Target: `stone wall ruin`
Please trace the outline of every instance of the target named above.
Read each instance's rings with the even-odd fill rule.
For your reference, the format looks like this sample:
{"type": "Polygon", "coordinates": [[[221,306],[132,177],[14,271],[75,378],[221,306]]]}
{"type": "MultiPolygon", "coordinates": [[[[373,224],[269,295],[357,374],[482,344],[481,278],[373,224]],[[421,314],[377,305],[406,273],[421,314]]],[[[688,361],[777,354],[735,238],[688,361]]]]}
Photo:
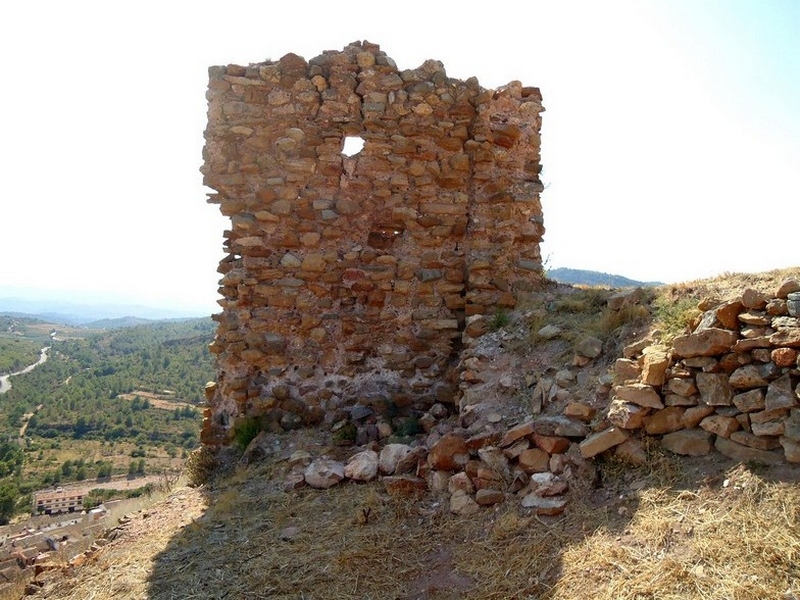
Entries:
{"type": "Polygon", "coordinates": [[[483,89],[474,77],[464,81],[448,77],[440,61],[429,60],[415,70],[401,70],[376,44],[356,42],[339,51],[327,51],[308,61],[296,55],[247,66],[210,67],[203,171],[205,184],[217,192],[209,197],[232,222],[225,234],[226,257],[219,263],[221,307],[216,338],[211,347],[217,358],[218,381],[207,390],[209,398],[202,438],[209,445],[228,444],[237,419],[258,418],[265,426],[286,429],[323,420],[334,421],[345,408],[359,405],[388,410],[430,406],[434,402],[453,402],[458,387],[447,375],[471,316],[513,308],[522,293],[537,286],[543,277],[539,243],[544,232],[541,203],[540,156],[541,96],[538,89],[513,82],[496,90],[483,89]],[[346,139],[363,139],[363,149],[350,157],[343,153],[346,139]]]}

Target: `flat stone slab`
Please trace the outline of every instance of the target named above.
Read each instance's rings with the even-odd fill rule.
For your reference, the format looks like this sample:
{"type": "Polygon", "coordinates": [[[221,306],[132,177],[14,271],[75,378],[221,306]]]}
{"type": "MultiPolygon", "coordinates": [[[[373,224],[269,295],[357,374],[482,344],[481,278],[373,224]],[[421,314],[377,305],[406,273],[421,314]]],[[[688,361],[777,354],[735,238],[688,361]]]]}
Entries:
{"type": "Polygon", "coordinates": [[[712,438],[712,434],[701,429],[688,429],[678,431],[665,435],[662,439],[662,446],[666,449],[676,454],[688,456],[704,456],[711,452],[712,446],[711,442],[712,438]]]}
{"type": "Polygon", "coordinates": [[[752,448],[737,443],[728,439],[718,437],[715,443],[715,448],[722,454],[737,461],[746,462],[750,461],[766,465],[776,465],[784,463],[783,456],[774,452],[752,448]]]}
{"type": "Polygon", "coordinates": [[[579,447],[581,454],[584,458],[590,458],[624,442],[629,436],[625,431],[616,427],[612,427],[601,432],[596,433],[590,436],[580,443],[579,447]]]}

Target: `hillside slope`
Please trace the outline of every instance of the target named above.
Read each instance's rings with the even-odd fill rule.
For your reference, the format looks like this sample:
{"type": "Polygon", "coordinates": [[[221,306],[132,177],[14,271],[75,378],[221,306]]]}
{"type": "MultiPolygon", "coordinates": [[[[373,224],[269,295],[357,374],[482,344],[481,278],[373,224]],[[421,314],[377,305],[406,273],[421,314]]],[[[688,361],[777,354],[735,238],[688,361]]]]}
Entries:
{"type": "MultiPolygon", "coordinates": [[[[325,490],[296,486],[292,467],[322,456],[345,460],[360,449],[334,444],[329,431],[301,430],[290,434],[266,433],[254,440],[245,457],[227,456],[214,480],[199,488],[177,488],[169,498],[110,531],[108,544],[79,559],[81,566],[42,570],[34,597],[54,599],[166,598],[234,598],[401,599],[466,598],[631,599],[649,598],[728,599],[794,598],[800,595],[800,486],[797,466],[740,464],[717,453],[696,457],[676,457],[648,438],[642,440],[643,459],[635,465],[607,453],[580,464],[585,468],[570,481],[566,511],[559,517],[522,507],[518,497],[507,495],[505,501],[468,511],[455,510],[447,488],[408,497],[381,480],[342,483],[325,490]]],[[[608,369],[625,346],[653,329],[652,317],[636,312],[625,323],[602,326],[596,293],[557,286],[511,316],[510,322],[482,338],[489,366],[480,371],[486,395],[494,398],[492,419],[511,429],[529,410],[531,395],[522,393],[517,381],[574,375],[574,383],[565,386],[571,400],[590,404],[603,399],[596,394],[608,369]],[[603,355],[581,366],[575,366],[572,348],[593,326],[604,332],[603,355]],[[563,333],[547,341],[540,334],[545,325],[557,325],[563,333]],[[536,307],[543,301],[559,309],[543,315],[536,307]]],[[[653,293],[673,307],[711,295],[722,298],[748,287],[770,290],[785,276],[800,277],[800,268],[767,274],[734,276],[661,288],[653,293]]],[[[457,431],[465,415],[453,415],[435,424],[436,431],[457,431]]]]}

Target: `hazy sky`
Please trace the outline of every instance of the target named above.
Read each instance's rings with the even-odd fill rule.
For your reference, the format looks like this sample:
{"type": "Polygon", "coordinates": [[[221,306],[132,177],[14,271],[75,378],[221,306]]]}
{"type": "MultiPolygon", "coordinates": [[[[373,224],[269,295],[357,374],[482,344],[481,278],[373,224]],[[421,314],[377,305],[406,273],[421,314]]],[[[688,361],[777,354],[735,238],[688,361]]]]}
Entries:
{"type": "Polygon", "coordinates": [[[398,3],[193,1],[86,2],[6,2],[0,10],[0,47],[6,68],[0,83],[0,106],[3,122],[0,149],[0,285],[83,291],[87,300],[109,293],[125,301],[168,304],[214,312],[223,229],[228,226],[215,205],[206,204],[199,171],[206,115],[207,66],[256,62],[294,52],[308,59],[362,38],[378,44],[403,68],[415,68],[428,58],[441,60],[451,77],[477,76],[484,87],[497,87],[515,79],[541,88],[544,97],[543,156],[545,244],[548,265],[597,270],[644,280],[681,281],[732,271],[756,271],[800,265],[800,3],[794,0],[660,0],[436,2],[408,0],[398,3]]]}

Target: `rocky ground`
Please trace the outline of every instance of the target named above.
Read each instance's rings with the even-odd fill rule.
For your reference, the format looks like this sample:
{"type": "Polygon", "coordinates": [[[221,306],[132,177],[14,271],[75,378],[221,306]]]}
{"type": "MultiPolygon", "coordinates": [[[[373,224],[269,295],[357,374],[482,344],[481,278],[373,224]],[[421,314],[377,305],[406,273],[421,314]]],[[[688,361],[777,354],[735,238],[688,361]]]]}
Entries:
{"type": "MultiPolygon", "coordinates": [[[[795,465],[743,465],[713,450],[701,456],[683,457],[664,451],[654,437],[632,435],[613,452],[594,451],[585,445],[605,418],[613,385],[610,368],[626,347],[653,332],[649,310],[626,309],[625,315],[608,324],[608,301],[648,307],[653,297],[624,295],[556,286],[501,321],[483,323],[487,330],[462,355],[460,407],[437,405],[418,419],[419,433],[391,438],[379,414],[353,414],[361,446],[336,444],[331,431],[310,430],[257,436],[243,456],[228,456],[214,478],[200,488],[177,488],[166,500],[131,517],[108,532],[104,542],[66,565],[55,556],[42,562],[26,592],[42,598],[555,598],[766,598],[795,598],[800,550],[800,493],[795,465]]],[[[725,288],[737,289],[728,277],[719,283],[699,282],[664,290],[660,294],[725,294],[725,288]]],[[[783,272],[762,278],[750,275],[741,287],[773,286],[783,272]]],[[[5,597],[19,597],[25,590],[19,588],[5,597]]]]}

